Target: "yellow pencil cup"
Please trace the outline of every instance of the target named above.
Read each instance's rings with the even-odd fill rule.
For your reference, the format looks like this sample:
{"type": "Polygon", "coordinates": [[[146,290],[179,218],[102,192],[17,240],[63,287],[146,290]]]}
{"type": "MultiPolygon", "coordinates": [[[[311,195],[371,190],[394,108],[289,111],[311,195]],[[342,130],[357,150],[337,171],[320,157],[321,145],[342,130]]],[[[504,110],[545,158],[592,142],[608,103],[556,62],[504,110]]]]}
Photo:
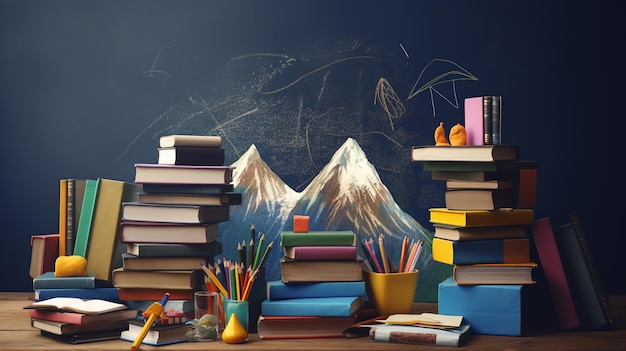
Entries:
{"type": "Polygon", "coordinates": [[[417,285],[418,275],[418,269],[412,272],[388,273],[364,272],[364,277],[366,284],[367,297],[379,315],[386,315],[398,313],[409,313],[411,312],[417,285]]]}

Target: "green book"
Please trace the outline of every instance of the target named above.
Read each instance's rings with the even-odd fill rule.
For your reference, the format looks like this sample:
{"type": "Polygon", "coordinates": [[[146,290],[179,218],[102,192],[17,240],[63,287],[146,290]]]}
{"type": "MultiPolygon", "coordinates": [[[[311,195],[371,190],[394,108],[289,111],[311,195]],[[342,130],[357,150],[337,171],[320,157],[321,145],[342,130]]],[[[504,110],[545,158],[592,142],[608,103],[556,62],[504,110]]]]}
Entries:
{"type": "Polygon", "coordinates": [[[98,184],[97,180],[88,179],[86,183],[78,225],[76,235],[73,254],[79,256],[86,257],[90,231],[94,213],[98,184]]]}
{"type": "Polygon", "coordinates": [[[342,246],[340,245],[354,246],[356,242],[356,236],[354,232],[350,231],[319,231],[303,233],[298,233],[291,231],[281,232],[281,246],[285,247],[300,246],[342,246]]]}
{"type": "Polygon", "coordinates": [[[468,172],[472,171],[477,172],[481,171],[498,172],[505,172],[518,171],[522,169],[537,169],[539,164],[535,161],[517,160],[511,161],[505,160],[507,161],[484,162],[474,161],[424,161],[423,164],[424,170],[429,171],[447,171],[468,172]]]}

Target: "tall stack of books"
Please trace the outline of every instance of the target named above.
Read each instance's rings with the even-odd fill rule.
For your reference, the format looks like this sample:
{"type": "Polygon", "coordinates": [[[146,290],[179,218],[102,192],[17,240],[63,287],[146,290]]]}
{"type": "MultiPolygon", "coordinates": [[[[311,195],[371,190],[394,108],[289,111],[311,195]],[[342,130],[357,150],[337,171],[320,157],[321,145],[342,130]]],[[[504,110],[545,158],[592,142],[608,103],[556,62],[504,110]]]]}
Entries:
{"type": "Polygon", "coordinates": [[[356,244],[356,235],[351,231],[307,231],[281,231],[280,243],[285,255],[280,259],[281,280],[267,282],[267,297],[262,303],[256,330],[261,338],[267,339],[343,337],[343,331],[355,323],[357,311],[362,307],[365,294],[365,284],[362,273],[362,261],[357,257],[356,244]]]}
{"type": "Polygon", "coordinates": [[[232,168],[224,165],[224,151],[220,136],[168,135],[160,138],[157,164],[136,164],[135,183],[142,186],[137,201],[123,203],[120,227],[120,242],[126,245],[126,251],[122,255],[122,267],[114,270],[112,276],[113,285],[118,288],[120,299],[137,310],[144,311],[152,302],[161,300],[166,292],[170,294],[166,307],[191,316],[193,312],[193,292],[205,289],[205,281],[201,266],[206,264],[222,252],[221,244],[215,241],[220,234],[220,223],[229,220],[229,209],[231,205],[241,204],[241,194],[233,192],[232,177],[232,168]]]}
{"type": "Polygon", "coordinates": [[[432,172],[432,179],[446,181],[445,208],[432,208],[428,211],[435,230],[432,246],[433,260],[453,266],[452,276],[440,283],[438,292],[439,314],[462,315],[471,326],[474,333],[497,335],[522,335],[524,331],[523,315],[525,286],[535,283],[533,273],[536,263],[531,260],[530,242],[527,228],[533,221],[533,211],[530,207],[535,205],[537,163],[518,160],[518,147],[501,145],[471,145],[467,146],[425,146],[412,148],[412,161],[424,162],[424,169],[432,172]]]}

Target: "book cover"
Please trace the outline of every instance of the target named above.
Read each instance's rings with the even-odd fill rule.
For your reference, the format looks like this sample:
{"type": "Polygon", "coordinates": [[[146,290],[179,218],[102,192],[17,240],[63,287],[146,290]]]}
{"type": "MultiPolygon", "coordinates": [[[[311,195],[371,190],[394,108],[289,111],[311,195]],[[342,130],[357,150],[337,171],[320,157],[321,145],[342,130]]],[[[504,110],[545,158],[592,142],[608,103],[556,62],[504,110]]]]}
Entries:
{"type": "Polygon", "coordinates": [[[261,314],[265,316],[307,316],[330,317],[349,317],[354,315],[363,304],[362,296],[356,296],[354,297],[329,297],[307,298],[276,300],[271,300],[267,299],[263,300],[261,307],[261,314]]]}
{"type": "Polygon", "coordinates": [[[234,191],[234,185],[221,183],[215,184],[177,184],[155,183],[148,183],[146,184],[142,184],[142,189],[144,193],[165,194],[194,194],[217,195],[234,191]]]}
{"type": "Polygon", "coordinates": [[[222,145],[222,137],[218,135],[167,135],[159,137],[159,147],[175,147],[179,146],[186,147],[205,147],[220,148],[222,145]]]}
{"type": "Polygon", "coordinates": [[[502,110],[502,96],[492,96],[492,102],[491,109],[492,107],[491,118],[491,122],[492,142],[494,145],[498,145],[502,143],[501,132],[502,110]]]}
{"type": "Polygon", "coordinates": [[[459,241],[447,240],[434,237],[432,243],[432,256],[433,260],[443,263],[456,265],[486,263],[526,263],[530,262],[530,246],[528,238],[459,241]]]}
{"type": "Polygon", "coordinates": [[[87,271],[91,274],[95,274],[97,278],[101,280],[110,281],[111,277],[111,272],[114,268],[121,267],[121,253],[126,249],[119,242],[119,226],[121,214],[121,204],[126,201],[131,201],[137,197],[137,188],[134,184],[122,181],[109,179],[99,178],[95,212],[93,216],[92,226],[87,249],[87,271]]]}
{"type": "Polygon", "coordinates": [[[513,189],[513,181],[511,180],[494,179],[488,180],[467,180],[448,178],[446,181],[446,189],[450,190],[463,189],[465,190],[470,189],[480,190],[482,189],[486,190],[507,189],[513,189]]]}
{"type": "Polygon", "coordinates": [[[284,247],[299,246],[340,246],[344,245],[353,246],[356,244],[356,236],[354,232],[350,231],[312,231],[305,233],[298,233],[291,231],[284,231],[280,233],[280,245],[284,247]]]}
{"type": "Polygon", "coordinates": [[[230,206],[223,205],[211,206],[172,204],[164,204],[146,203],[134,201],[135,202],[123,202],[122,219],[125,221],[143,221],[193,224],[222,222],[229,220],[229,214],[230,206]]]}
{"type": "Polygon", "coordinates": [[[58,230],[59,236],[59,255],[65,255],[67,248],[67,209],[67,179],[60,179],[59,184],[59,226],[58,230]]]}
{"type": "Polygon", "coordinates": [[[459,227],[440,224],[435,223],[433,226],[434,228],[434,237],[443,239],[460,241],[473,240],[504,239],[519,238],[523,238],[527,237],[527,226],[523,225],[493,226],[467,227],[459,227]]]}
{"type": "Polygon", "coordinates": [[[521,336],[527,331],[524,324],[525,318],[523,311],[525,302],[523,295],[524,285],[483,285],[463,286],[455,284],[452,278],[447,278],[438,286],[438,313],[449,315],[461,315],[466,322],[471,326],[472,333],[477,334],[515,336],[521,336]]]}
{"type": "Polygon", "coordinates": [[[36,309],[62,311],[77,312],[92,315],[96,315],[116,311],[129,309],[124,304],[100,299],[84,299],[73,297],[56,297],[49,299],[33,302],[23,307],[25,309],[36,309]]]}
{"type": "Polygon", "coordinates": [[[64,343],[73,344],[80,344],[101,341],[112,340],[116,340],[120,338],[120,333],[121,333],[119,329],[112,329],[110,330],[104,330],[92,332],[88,332],[74,333],[59,335],[44,330],[40,330],[40,334],[45,337],[54,339],[64,343]]]}
{"type": "Polygon", "coordinates": [[[86,257],[89,238],[91,230],[98,188],[98,181],[91,179],[86,180],[81,209],[79,213],[79,219],[76,233],[76,237],[73,254],[83,257],[86,257]]]}
{"type": "Polygon", "coordinates": [[[112,280],[113,285],[118,288],[151,288],[155,289],[192,290],[203,286],[204,282],[202,270],[161,271],[137,271],[125,270],[119,267],[113,271],[112,280]]]}
{"type": "Polygon", "coordinates": [[[287,283],[304,282],[341,281],[359,281],[363,280],[363,268],[362,261],[358,260],[326,261],[311,261],[295,260],[284,257],[279,262],[281,273],[281,277],[282,281],[287,283]]]}
{"type": "MultiPolygon", "coordinates": [[[[178,343],[187,341],[186,333],[192,330],[191,326],[184,324],[174,324],[172,325],[160,325],[151,327],[145,335],[142,344],[154,346],[160,346],[178,343]]],[[[128,321],[128,329],[121,332],[120,339],[126,341],[134,342],[141,331],[143,327],[143,322],[138,320],[128,321]]]]}
{"type": "Polygon", "coordinates": [[[549,217],[544,217],[533,222],[531,229],[532,237],[539,256],[541,267],[545,276],[559,323],[561,330],[569,329],[579,327],[580,323],[576,309],[564,269],[553,231],[551,221],[549,217]]]}
{"type": "Polygon", "coordinates": [[[214,184],[219,183],[226,184],[232,182],[232,168],[228,166],[203,166],[181,165],[147,164],[135,164],[135,183],[143,184],[150,183],[164,183],[187,184],[214,184]]]}
{"type": "Polygon", "coordinates": [[[342,245],[344,246],[297,246],[283,247],[284,255],[286,257],[297,260],[357,260],[357,250],[356,246],[342,245]]]}
{"type": "Polygon", "coordinates": [[[417,326],[401,325],[381,324],[372,326],[369,331],[369,337],[371,341],[407,344],[414,345],[458,346],[462,345],[470,334],[470,324],[465,324],[455,328],[433,328],[417,326]]]}
{"type": "Polygon", "coordinates": [[[98,314],[89,314],[74,312],[61,311],[37,309],[29,309],[28,313],[31,318],[55,322],[81,325],[82,324],[86,324],[99,323],[109,321],[125,321],[137,318],[137,310],[133,309],[127,309],[98,314]]]}
{"type": "Polygon", "coordinates": [[[158,148],[158,164],[181,165],[200,165],[217,166],[224,165],[225,159],[225,151],[223,148],[213,147],[181,147],[164,147],[158,148]]]}
{"type": "Polygon", "coordinates": [[[483,145],[484,141],[484,131],[483,102],[483,96],[473,97],[465,98],[464,103],[464,125],[466,132],[466,141],[467,145],[483,145]]]}
{"type": "Polygon", "coordinates": [[[476,162],[490,162],[508,160],[518,160],[518,146],[494,145],[437,146],[433,145],[426,145],[424,146],[413,146],[411,150],[411,162],[430,161],[453,161],[476,162]]]}
{"type": "Polygon", "coordinates": [[[76,199],[75,190],[75,179],[67,179],[65,184],[67,188],[66,191],[66,208],[65,215],[66,213],[65,223],[64,227],[66,232],[65,239],[66,237],[66,251],[63,255],[70,255],[73,253],[75,238],[74,216],[75,210],[75,203],[76,199]]]}
{"type": "Polygon", "coordinates": [[[440,224],[462,227],[492,226],[513,225],[530,225],[533,221],[533,209],[517,209],[493,211],[483,210],[450,210],[446,208],[429,208],[430,222],[440,224]]]}
{"type": "Polygon", "coordinates": [[[63,335],[74,334],[107,330],[116,330],[120,333],[127,326],[128,322],[124,320],[119,320],[99,322],[84,324],[74,324],[59,322],[43,320],[31,318],[31,326],[34,328],[58,335],[63,335]]]}
{"type": "MultiPolygon", "coordinates": [[[[208,244],[214,242],[220,234],[219,223],[199,223],[195,224],[156,222],[146,222],[122,220],[120,224],[120,239],[121,243],[131,244],[141,243],[164,244],[191,244],[195,245],[202,244],[208,244]]],[[[187,247],[178,247],[179,251],[183,250],[187,252],[192,252],[191,248],[187,247]]],[[[163,248],[152,247],[152,250],[159,250],[163,253],[163,248]]],[[[203,248],[198,247],[199,250],[203,248]]]]}
{"type": "Polygon", "coordinates": [[[190,289],[171,289],[158,287],[156,288],[123,288],[118,288],[119,299],[122,301],[152,301],[150,302],[160,301],[163,297],[165,293],[170,293],[170,300],[186,300],[193,299],[194,290],[190,289]]]}
{"type": "Polygon", "coordinates": [[[482,96],[483,106],[483,112],[482,110],[483,118],[483,144],[488,145],[493,144],[492,123],[492,103],[493,99],[492,96],[482,96]]]}
{"type": "Polygon", "coordinates": [[[452,274],[454,281],[457,285],[477,285],[490,284],[495,285],[499,284],[503,285],[512,284],[535,284],[536,282],[533,278],[533,270],[537,265],[533,262],[528,263],[513,263],[491,264],[478,264],[454,265],[452,274]]]}
{"type": "Polygon", "coordinates": [[[444,196],[446,208],[452,210],[498,210],[502,208],[519,208],[516,202],[516,198],[514,192],[508,189],[459,189],[457,190],[449,190],[445,192],[444,196]]]}
{"type": "Polygon", "coordinates": [[[155,257],[170,256],[168,257],[195,256],[212,257],[222,254],[222,244],[219,242],[214,240],[206,244],[183,244],[173,243],[169,244],[153,243],[137,243],[135,242],[127,244],[127,253],[129,253],[139,257],[155,257]]]}
{"type": "Polygon", "coordinates": [[[59,255],[59,234],[36,234],[31,236],[30,245],[31,243],[31,258],[29,272],[31,278],[35,278],[47,272],[54,272],[56,259],[59,255]]]}
{"type": "Polygon", "coordinates": [[[33,290],[35,291],[41,289],[68,288],[86,288],[90,289],[96,287],[96,278],[95,274],[85,275],[87,276],[55,276],[54,271],[50,271],[34,278],[33,279],[33,290]]]}
{"type": "Polygon", "coordinates": [[[565,272],[576,308],[581,326],[585,329],[607,329],[611,327],[613,322],[612,311],[601,280],[595,267],[595,263],[588,246],[586,236],[578,218],[575,213],[570,213],[570,222],[557,227],[553,231],[565,272]]]}
{"type": "Polygon", "coordinates": [[[354,316],[344,317],[326,317],[304,316],[270,316],[260,315],[257,322],[257,332],[260,339],[297,339],[320,338],[341,338],[345,337],[343,331],[354,324],[356,319],[354,316]]]}
{"type": "Polygon", "coordinates": [[[123,268],[125,270],[192,270],[207,264],[207,257],[195,257],[191,256],[185,257],[139,257],[126,253],[122,253],[123,268]]]}
{"type": "Polygon", "coordinates": [[[114,287],[96,287],[92,288],[44,288],[35,290],[35,301],[50,299],[56,297],[74,297],[84,299],[100,299],[115,302],[119,302],[119,297],[118,290],[114,287]]]}
{"type": "Polygon", "coordinates": [[[482,177],[484,178],[490,175],[493,176],[500,176],[501,173],[506,172],[518,172],[522,169],[537,169],[539,164],[535,161],[523,160],[502,160],[500,161],[489,162],[481,161],[476,162],[462,161],[426,161],[422,162],[424,170],[428,171],[447,172],[455,172],[452,178],[454,179],[473,179],[468,176],[477,176],[471,173],[478,172],[483,173],[482,177]],[[459,177],[464,176],[463,178],[459,177]]]}
{"type": "Polygon", "coordinates": [[[233,192],[212,195],[200,194],[186,194],[180,193],[176,194],[160,193],[154,193],[140,192],[138,195],[139,202],[163,204],[203,205],[211,205],[215,206],[224,205],[240,205],[242,202],[242,194],[233,192]]]}
{"type": "Polygon", "coordinates": [[[321,282],[292,284],[277,280],[277,281],[267,281],[267,298],[271,300],[277,300],[297,298],[333,297],[346,296],[366,296],[365,281],[354,281],[350,282],[340,281],[335,282],[325,281],[321,282]]]}

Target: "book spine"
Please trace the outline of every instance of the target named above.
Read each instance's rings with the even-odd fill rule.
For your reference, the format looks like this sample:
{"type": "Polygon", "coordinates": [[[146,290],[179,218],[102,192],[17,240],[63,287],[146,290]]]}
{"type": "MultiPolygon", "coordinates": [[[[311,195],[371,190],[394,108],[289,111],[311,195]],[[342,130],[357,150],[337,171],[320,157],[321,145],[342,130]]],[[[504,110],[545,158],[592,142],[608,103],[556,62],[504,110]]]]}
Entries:
{"type": "Polygon", "coordinates": [[[75,179],[67,179],[67,190],[66,213],[66,247],[65,255],[71,255],[73,254],[75,239],[75,232],[74,234],[75,222],[74,220],[75,216],[75,179]]]}
{"type": "Polygon", "coordinates": [[[437,345],[437,334],[433,333],[413,333],[398,331],[389,331],[384,333],[378,332],[376,328],[372,328],[369,336],[371,341],[388,342],[394,343],[411,344],[422,344],[437,345]]]}
{"type": "Polygon", "coordinates": [[[483,142],[485,145],[489,145],[493,144],[492,131],[492,96],[483,96],[483,128],[484,138],[483,142]]]}
{"type": "Polygon", "coordinates": [[[501,96],[493,96],[492,99],[492,141],[494,145],[500,145],[501,143],[501,96]]]}

